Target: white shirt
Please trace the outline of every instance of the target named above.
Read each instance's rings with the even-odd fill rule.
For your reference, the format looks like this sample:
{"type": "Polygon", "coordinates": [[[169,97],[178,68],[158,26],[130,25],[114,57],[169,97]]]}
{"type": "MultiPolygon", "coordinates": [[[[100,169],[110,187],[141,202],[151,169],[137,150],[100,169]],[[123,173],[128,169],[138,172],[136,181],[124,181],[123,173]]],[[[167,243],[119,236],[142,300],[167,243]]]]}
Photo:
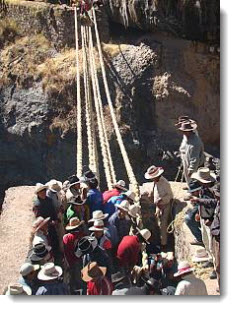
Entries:
{"type": "Polygon", "coordinates": [[[196,296],[194,295],[201,296],[208,295],[205,283],[200,279],[195,277],[194,274],[191,273],[182,277],[182,281],[180,281],[176,288],[175,295],[185,295],[196,296]]]}

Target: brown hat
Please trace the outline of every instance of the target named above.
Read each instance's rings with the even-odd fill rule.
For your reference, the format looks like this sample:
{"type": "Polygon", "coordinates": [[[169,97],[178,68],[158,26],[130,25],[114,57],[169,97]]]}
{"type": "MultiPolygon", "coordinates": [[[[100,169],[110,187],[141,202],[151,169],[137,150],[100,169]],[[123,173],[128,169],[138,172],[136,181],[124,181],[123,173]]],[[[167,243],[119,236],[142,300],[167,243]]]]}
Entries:
{"type": "Polygon", "coordinates": [[[105,276],[107,269],[107,267],[102,266],[102,267],[97,264],[97,262],[92,262],[88,264],[88,265],[83,268],[81,272],[83,281],[88,282],[92,280],[96,279],[100,277],[105,276]]]}
{"type": "Polygon", "coordinates": [[[69,224],[64,228],[68,231],[74,230],[75,229],[81,226],[84,222],[85,221],[80,221],[78,217],[74,217],[70,219],[69,224]]]}

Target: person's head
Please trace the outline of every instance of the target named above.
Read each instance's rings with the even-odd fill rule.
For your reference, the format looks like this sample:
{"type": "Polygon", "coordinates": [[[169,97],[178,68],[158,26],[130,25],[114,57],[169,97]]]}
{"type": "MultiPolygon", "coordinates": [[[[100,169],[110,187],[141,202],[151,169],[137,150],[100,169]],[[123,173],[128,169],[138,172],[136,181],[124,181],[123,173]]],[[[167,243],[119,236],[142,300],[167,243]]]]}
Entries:
{"type": "Polygon", "coordinates": [[[76,175],[73,175],[68,178],[69,184],[69,188],[72,189],[78,190],[80,189],[80,185],[81,181],[76,175]]]}
{"type": "Polygon", "coordinates": [[[175,278],[181,278],[192,273],[193,273],[194,269],[191,266],[187,261],[184,261],[180,262],[178,266],[178,270],[174,275],[175,278]]]}
{"type": "Polygon", "coordinates": [[[197,123],[195,122],[191,122],[190,120],[188,121],[180,122],[177,127],[180,132],[187,137],[188,137],[193,134],[195,134],[195,130],[197,129],[197,123]]]}
{"type": "Polygon", "coordinates": [[[37,278],[37,275],[40,269],[40,265],[34,265],[30,263],[25,263],[21,266],[20,271],[20,273],[22,277],[28,281],[32,281],[37,278]]]}
{"type": "Polygon", "coordinates": [[[189,188],[188,192],[193,196],[195,197],[199,197],[200,192],[202,188],[202,186],[200,182],[196,180],[191,180],[189,184],[189,188]]]}
{"type": "Polygon", "coordinates": [[[89,231],[93,232],[93,235],[98,239],[102,237],[104,233],[104,224],[103,220],[96,220],[95,219],[94,224],[93,226],[89,228],[89,231]]]}
{"type": "Polygon", "coordinates": [[[90,254],[97,248],[98,244],[98,240],[93,236],[85,236],[79,241],[75,249],[75,256],[79,258],[83,256],[83,255],[90,254]]]}
{"type": "Polygon", "coordinates": [[[129,204],[133,204],[135,202],[135,198],[136,196],[134,192],[129,190],[130,191],[127,191],[122,194],[129,203],[129,204]]]}
{"type": "Polygon", "coordinates": [[[62,268],[59,266],[55,266],[55,264],[51,262],[44,264],[41,268],[41,269],[38,274],[37,277],[40,281],[47,282],[53,282],[57,280],[62,276],[63,272],[62,268]]]}
{"type": "Polygon", "coordinates": [[[122,201],[118,206],[117,204],[118,211],[118,215],[120,219],[125,219],[127,217],[129,210],[130,205],[128,201],[126,200],[122,201]]]}
{"type": "Polygon", "coordinates": [[[43,200],[46,199],[46,192],[48,188],[48,186],[46,185],[40,184],[42,183],[37,183],[35,189],[35,193],[38,197],[38,198],[43,200]]]}
{"type": "Polygon", "coordinates": [[[90,190],[91,189],[96,189],[97,188],[99,184],[97,178],[95,178],[87,182],[87,184],[90,190]]]}
{"type": "Polygon", "coordinates": [[[216,179],[215,174],[210,171],[209,168],[205,167],[202,167],[198,169],[197,172],[196,172],[191,175],[191,179],[194,179],[198,181],[203,188],[211,188],[214,184],[216,181],[216,179]]]}
{"type": "Polygon", "coordinates": [[[82,269],[81,273],[83,281],[88,282],[93,281],[91,282],[95,282],[99,280],[100,280],[105,277],[107,271],[107,267],[101,266],[98,265],[97,262],[90,262],[89,264],[82,269]]]}
{"type": "Polygon", "coordinates": [[[145,243],[149,244],[149,240],[151,237],[151,232],[147,229],[142,229],[141,231],[139,228],[136,234],[136,236],[137,236],[140,243],[145,243]]]}
{"type": "Polygon", "coordinates": [[[153,165],[154,166],[152,166],[148,168],[146,173],[145,174],[145,179],[150,180],[156,183],[160,180],[161,177],[164,172],[164,169],[161,167],[157,167],[153,165]]]}
{"type": "Polygon", "coordinates": [[[128,191],[126,187],[124,186],[126,186],[125,181],[121,180],[120,180],[114,184],[113,185],[112,187],[117,189],[122,192],[124,192],[128,191]]]}

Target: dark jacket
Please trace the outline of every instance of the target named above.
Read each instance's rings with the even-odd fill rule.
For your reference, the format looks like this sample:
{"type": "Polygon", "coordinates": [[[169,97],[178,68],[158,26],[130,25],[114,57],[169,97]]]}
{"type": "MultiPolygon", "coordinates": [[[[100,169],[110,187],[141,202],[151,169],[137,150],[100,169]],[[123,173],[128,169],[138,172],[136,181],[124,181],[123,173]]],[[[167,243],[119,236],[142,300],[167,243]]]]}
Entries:
{"type": "Polygon", "coordinates": [[[217,241],[220,237],[220,201],[218,201],[215,211],[214,216],[214,218],[210,228],[211,230],[211,234],[217,238],[217,241]]]}

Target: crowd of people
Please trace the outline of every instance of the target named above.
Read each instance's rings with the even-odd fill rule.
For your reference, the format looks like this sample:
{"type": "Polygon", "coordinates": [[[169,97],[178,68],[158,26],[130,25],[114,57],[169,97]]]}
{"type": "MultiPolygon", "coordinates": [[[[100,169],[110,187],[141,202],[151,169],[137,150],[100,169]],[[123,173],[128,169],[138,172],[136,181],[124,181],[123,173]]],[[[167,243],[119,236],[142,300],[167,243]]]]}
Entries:
{"type": "MultiPolygon", "coordinates": [[[[173,194],[169,181],[163,176],[164,168],[153,166],[148,168],[144,176],[150,183],[149,190],[142,193],[149,202],[149,206],[154,206],[156,222],[159,227],[160,244],[154,244],[152,236],[154,232],[144,227],[141,215],[141,205],[136,203],[136,194],[128,188],[123,180],[119,180],[112,189],[100,192],[99,183],[95,173],[87,168],[82,176],[72,175],[63,184],[59,181],[52,180],[45,184],[36,184],[32,211],[35,217],[32,227],[31,242],[32,247],[29,252],[25,263],[21,266],[19,283],[11,284],[6,290],[5,295],[17,295],[21,294],[30,295],[208,295],[205,283],[194,275],[192,266],[186,261],[177,263],[174,257],[173,251],[169,251],[169,236],[166,230],[172,218],[172,206],[173,194]]],[[[206,262],[205,267],[213,266],[215,270],[217,279],[220,285],[220,189],[218,180],[207,167],[203,167],[203,145],[199,137],[196,122],[185,116],[180,118],[176,126],[183,135],[183,139],[180,149],[187,189],[187,195],[186,199],[190,199],[192,206],[188,211],[185,221],[195,238],[191,244],[200,245],[203,251],[197,250],[197,262],[206,262]]]]}

